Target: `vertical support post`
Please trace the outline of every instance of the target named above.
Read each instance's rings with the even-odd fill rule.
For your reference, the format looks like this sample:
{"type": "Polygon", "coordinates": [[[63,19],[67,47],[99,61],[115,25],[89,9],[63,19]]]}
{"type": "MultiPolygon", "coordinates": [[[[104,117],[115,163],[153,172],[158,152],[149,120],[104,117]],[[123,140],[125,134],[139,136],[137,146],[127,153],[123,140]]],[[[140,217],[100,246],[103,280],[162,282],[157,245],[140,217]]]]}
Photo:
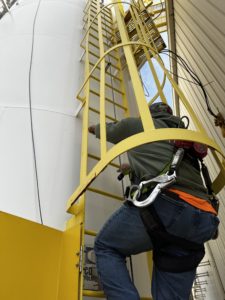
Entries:
{"type": "MultiPolygon", "coordinates": [[[[162,101],[162,102],[167,103],[167,101],[162,89],[154,66],[150,56],[149,53],[148,49],[145,48],[147,47],[143,47],[147,60],[155,82],[159,95],[162,101]]],[[[132,8],[130,9],[133,20],[135,24],[136,29],[140,39],[141,39],[142,35],[145,43],[150,45],[144,28],[143,27],[141,20],[140,22],[140,17],[139,17],[135,8],[132,8]],[[137,26],[137,22],[138,24],[140,26],[137,26]]],[[[152,55],[153,57],[155,53],[152,53],[152,55]]],[[[157,53],[157,49],[156,47],[156,51],[157,53]]]]}
{"type": "MultiPolygon", "coordinates": [[[[84,107],[83,117],[82,132],[82,136],[81,157],[81,161],[80,178],[81,183],[87,175],[87,167],[88,147],[88,130],[89,110],[90,90],[90,80],[88,80],[85,86],[85,91],[84,102],[85,100],[84,107]]],[[[85,61],[85,79],[88,75],[90,70],[89,67],[89,30],[86,35],[85,48],[85,54],[86,52],[85,61]]],[[[90,13],[88,13],[87,27],[89,28],[90,22],[90,13]]]]}
{"type": "MultiPolygon", "coordinates": [[[[168,30],[168,39],[170,48],[175,54],[176,52],[176,41],[175,28],[174,9],[174,0],[165,0],[166,2],[166,14],[168,30]]],[[[177,116],[180,116],[180,111],[179,98],[177,93],[173,90],[173,94],[174,102],[175,112],[177,116]]],[[[175,59],[171,59],[171,69],[174,75],[173,76],[174,79],[177,84],[178,84],[178,80],[177,73],[178,73],[177,66],[177,62],[175,59]]]]}
{"type": "MultiPolygon", "coordinates": [[[[134,57],[132,51],[132,49],[130,45],[128,45],[123,47],[125,55],[127,61],[128,63],[129,61],[128,68],[133,86],[135,87],[134,91],[140,115],[143,125],[144,131],[148,131],[155,128],[154,127],[154,126],[145,97],[143,89],[138,72],[134,57]]],[[[125,24],[120,12],[118,6],[114,0],[115,4],[114,9],[115,9],[116,17],[118,23],[118,27],[120,34],[122,43],[128,43],[129,41],[125,27],[125,24]]]]}
{"type": "MultiPolygon", "coordinates": [[[[106,128],[105,107],[105,58],[101,61],[100,66],[100,138],[101,158],[106,152],[106,128]]],[[[99,1],[97,1],[98,24],[99,50],[99,55],[101,58],[104,54],[104,45],[102,27],[101,17],[101,13],[99,13],[101,9],[99,1]]]]}

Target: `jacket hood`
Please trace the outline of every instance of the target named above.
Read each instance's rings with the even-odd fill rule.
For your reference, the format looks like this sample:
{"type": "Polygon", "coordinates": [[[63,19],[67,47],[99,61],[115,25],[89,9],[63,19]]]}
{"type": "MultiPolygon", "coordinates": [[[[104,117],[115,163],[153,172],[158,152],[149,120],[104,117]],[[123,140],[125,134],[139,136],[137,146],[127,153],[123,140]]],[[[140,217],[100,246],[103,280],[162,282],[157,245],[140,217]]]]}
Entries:
{"type": "Polygon", "coordinates": [[[167,124],[168,127],[175,128],[184,128],[184,124],[183,123],[179,117],[173,115],[173,112],[169,105],[166,104],[161,102],[158,102],[153,104],[149,107],[152,117],[155,119],[159,119],[167,124]]]}

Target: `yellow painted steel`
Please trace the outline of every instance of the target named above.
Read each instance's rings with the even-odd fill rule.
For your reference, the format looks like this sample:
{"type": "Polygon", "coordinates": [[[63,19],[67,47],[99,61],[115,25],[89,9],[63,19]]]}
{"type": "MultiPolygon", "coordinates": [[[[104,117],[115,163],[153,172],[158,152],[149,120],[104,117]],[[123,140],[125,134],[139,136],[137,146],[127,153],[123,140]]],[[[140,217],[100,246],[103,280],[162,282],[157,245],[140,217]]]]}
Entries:
{"type": "MultiPolygon", "coordinates": [[[[160,97],[162,102],[167,103],[167,101],[160,84],[157,74],[150,56],[147,48],[145,47],[143,47],[148,63],[154,79],[160,97]]],[[[133,18],[136,29],[139,36],[143,36],[143,37],[142,41],[150,46],[150,45],[148,42],[147,32],[146,31],[143,25],[143,23],[135,9],[134,12],[132,6],[130,10],[133,18]]],[[[158,54],[157,48],[155,47],[154,49],[156,54],[158,54]]]]}
{"type": "Polygon", "coordinates": [[[83,296],[92,297],[101,298],[105,298],[105,296],[103,292],[101,291],[100,291],[84,290],[83,292],[83,296]]]}
{"type": "MultiPolygon", "coordinates": [[[[123,48],[127,63],[128,62],[129,62],[127,66],[128,66],[129,73],[131,77],[131,81],[134,88],[134,92],[136,99],[136,101],[140,116],[142,120],[144,130],[150,130],[154,128],[154,125],[148,108],[140,78],[136,65],[131,46],[127,45],[129,46],[123,48]]],[[[124,21],[117,5],[115,5],[114,8],[117,22],[120,33],[122,43],[126,43],[130,41],[129,40],[124,21]]],[[[112,2],[115,3],[115,1],[112,2]]]]}
{"type": "MultiPolygon", "coordinates": [[[[106,60],[105,50],[104,47],[110,47],[110,45],[103,40],[109,35],[109,40],[113,37],[114,33],[112,29],[110,33],[107,29],[103,35],[104,26],[106,26],[105,13],[104,15],[105,8],[102,9],[99,2],[96,2],[95,12],[92,6],[92,12],[97,14],[91,18],[91,5],[88,6],[87,13],[87,27],[88,29],[85,35],[85,57],[85,77],[90,75],[87,82],[82,89],[83,96],[78,95],[83,104],[82,150],[80,178],[80,183],[82,184],[86,181],[87,165],[88,158],[96,159],[97,161],[101,161],[102,157],[104,157],[107,150],[106,147],[106,134],[105,125],[106,117],[116,122],[116,117],[114,118],[106,114],[105,101],[107,101],[119,109],[124,113],[128,113],[128,109],[125,91],[123,84],[123,78],[121,72],[120,58],[116,50],[116,56],[111,54],[112,50],[109,51],[108,56],[109,57],[116,61],[116,65],[108,60],[106,60]],[[101,152],[100,157],[88,153],[88,144],[87,137],[89,117],[90,110],[100,114],[100,123],[103,124],[100,129],[100,144],[101,152]],[[99,98],[100,108],[99,110],[90,106],[90,100],[91,94],[99,98]],[[119,96],[119,100],[115,101],[114,97],[111,99],[106,96],[106,88],[112,89],[112,93],[117,93],[117,99],[119,96]],[[115,80],[117,80],[118,85],[115,88],[113,84],[106,81],[106,74],[115,80]],[[110,72],[106,72],[106,63],[110,63],[110,67],[117,71],[116,76],[110,72]],[[99,91],[92,88],[90,82],[92,81],[98,82],[100,86],[99,91]],[[93,31],[96,35],[95,42],[93,42],[93,35],[90,31],[94,23],[98,29],[93,31]],[[98,60],[99,56],[102,58],[97,66],[92,63],[93,58],[98,60]],[[100,71],[99,79],[96,74],[95,76],[93,73],[95,69],[100,71]],[[88,48],[91,46],[98,50],[99,54],[88,48]],[[91,73],[89,68],[94,65],[94,70],[91,73]],[[89,41],[90,37],[92,38],[92,42],[89,41]],[[95,21],[97,18],[97,24],[95,21]]],[[[97,232],[85,229],[85,199],[90,195],[85,192],[79,198],[74,207],[73,213],[80,221],[80,240],[76,241],[84,248],[84,235],[95,236],[97,232]]],[[[79,287],[74,294],[75,300],[81,299],[85,295],[94,297],[99,295],[103,296],[103,292],[83,291],[83,261],[79,276],[78,285],[79,287]]],[[[87,191],[100,194],[105,197],[109,197],[116,200],[123,200],[123,198],[117,195],[109,193],[93,187],[88,187],[87,191]]],[[[117,164],[111,162],[111,166],[119,168],[117,164]]]]}
{"type": "Polygon", "coordinates": [[[59,271],[60,272],[59,266],[62,237],[62,232],[52,229],[30,221],[1,212],[0,213],[0,241],[1,245],[0,250],[0,264],[1,272],[0,279],[1,283],[0,294],[0,299],[15,300],[38,300],[43,299],[56,300],[57,298],[59,271]]]}
{"type": "MultiPolygon", "coordinates": [[[[159,129],[151,130],[151,136],[148,134],[146,134],[146,140],[141,142],[144,143],[151,142],[159,140],[177,139],[182,140],[191,140],[205,144],[215,149],[223,156],[224,156],[219,146],[211,139],[207,135],[202,125],[196,116],[187,99],[176,83],[172,78],[162,63],[160,59],[155,56],[155,60],[156,59],[170,81],[181,100],[190,114],[193,122],[196,127],[197,131],[195,132],[189,130],[175,129],[176,130],[170,129],[170,139],[166,130],[164,135],[162,135],[162,131],[167,129],[159,129]],[[171,135],[172,131],[174,133],[172,137],[171,135]],[[180,130],[183,132],[179,135],[180,130]]],[[[106,153],[105,157],[96,165],[94,169],[90,171],[90,172],[86,178],[85,183],[80,185],[70,198],[68,204],[68,208],[71,213],[72,211],[71,207],[75,202],[75,201],[82,193],[85,189],[100,173],[108,164],[112,160],[120,154],[136,146],[131,143],[130,148],[128,141],[131,139],[129,138],[116,145],[106,153]]],[[[137,42],[130,42],[111,47],[115,49],[115,48],[124,47],[134,44],[138,44],[149,48],[154,54],[154,50],[148,44],[137,42]]],[[[91,71],[87,77],[82,87],[82,88],[86,85],[88,81],[90,76],[102,58],[100,58],[91,71]]],[[[136,145],[140,145],[140,144],[136,137],[133,138],[136,139],[136,145]]],[[[111,50],[109,50],[105,52],[105,56],[106,54],[111,50]]],[[[149,115],[149,120],[151,120],[151,116],[149,115]]],[[[141,103],[141,101],[137,96],[137,100],[138,98],[141,103]]],[[[146,105],[146,102],[142,103],[146,105]]]]}
{"type": "Polygon", "coordinates": [[[69,199],[67,208],[70,213],[73,213],[73,207],[76,201],[89,185],[102,171],[110,162],[113,159],[123,153],[133,148],[143,144],[148,143],[159,141],[168,140],[174,140],[176,139],[193,141],[208,145],[210,147],[217,150],[223,157],[225,157],[221,149],[218,144],[207,136],[195,131],[183,129],[176,129],[166,128],[164,129],[160,129],[152,130],[150,134],[147,132],[140,133],[132,136],[122,141],[114,146],[106,153],[105,157],[100,160],[96,165],[89,173],[86,178],[85,182],[79,186],[69,199]]]}
{"type": "Polygon", "coordinates": [[[94,236],[98,235],[96,234],[98,233],[92,230],[89,230],[85,229],[85,234],[87,235],[94,236]]]}
{"type": "Polygon", "coordinates": [[[63,232],[62,239],[61,254],[61,258],[59,263],[60,267],[60,270],[58,282],[58,295],[57,300],[74,299],[79,299],[77,295],[81,293],[81,287],[83,283],[82,277],[80,276],[81,272],[80,267],[81,269],[80,260],[82,250],[79,245],[82,245],[83,225],[82,213],[81,215],[71,218],[67,225],[67,229],[63,232]]]}
{"type": "MultiPolygon", "coordinates": [[[[110,115],[105,115],[106,118],[114,122],[119,121],[113,117],[109,116],[110,115]]],[[[92,111],[98,114],[100,114],[100,111],[94,108],[91,107],[89,108],[91,112],[92,111]]]]}
{"type": "MultiPolygon", "coordinates": [[[[112,104],[118,107],[119,107],[125,111],[129,110],[128,109],[126,106],[122,105],[121,105],[118,103],[107,97],[105,97],[105,101],[107,101],[112,104]]],[[[90,89],[90,93],[92,93],[97,96],[100,96],[100,94],[94,90],[92,89],[90,89]]],[[[82,98],[79,100],[84,101],[86,100],[82,98]]],[[[77,99],[79,96],[78,94],[77,99]]],[[[96,68],[97,70],[97,67],[96,68]]]]}
{"type": "MultiPolygon", "coordinates": [[[[103,292],[98,291],[84,290],[83,295],[87,297],[92,297],[101,298],[105,298],[105,296],[103,292]]],[[[144,300],[153,300],[152,298],[146,297],[142,297],[139,299],[144,300]]]]}
{"type": "MultiPolygon", "coordinates": [[[[92,158],[96,160],[100,160],[100,157],[97,156],[89,153],[88,156],[88,157],[92,158]]],[[[118,164],[112,163],[111,161],[110,165],[118,169],[119,169],[120,165],[118,164]]]]}
{"type": "MultiPolygon", "coordinates": [[[[120,84],[120,89],[122,97],[122,107],[124,107],[125,108],[124,115],[126,117],[130,116],[129,105],[126,95],[125,88],[123,82],[124,82],[124,78],[122,70],[122,65],[121,63],[119,50],[117,47],[115,50],[116,54],[117,64],[117,70],[121,70],[118,73],[120,84]]],[[[113,37],[113,39],[112,40],[115,45],[116,43],[116,36],[115,31],[112,27],[113,37]]],[[[120,4],[120,3],[118,3],[121,13],[124,14],[123,6],[122,8],[120,4]]],[[[113,72],[112,72],[111,68],[112,64],[110,62],[110,70],[111,70],[110,74],[111,76],[113,72]]],[[[112,105],[115,107],[116,103],[114,99],[112,105]]],[[[112,95],[114,90],[118,92],[117,89],[116,90],[115,87],[112,90],[112,95]]],[[[108,43],[110,43],[110,36],[109,39],[108,43]]],[[[113,78],[112,76],[110,77],[113,78]]],[[[115,115],[115,112],[114,113],[115,115]]]]}
{"type": "MultiPolygon", "coordinates": [[[[129,61],[128,67],[130,71],[131,79],[135,87],[134,91],[136,95],[136,99],[139,109],[143,112],[140,115],[143,122],[145,132],[146,131],[154,129],[152,121],[150,116],[150,118],[147,110],[142,108],[146,106],[145,96],[143,96],[143,92],[137,71],[132,54],[131,49],[129,46],[133,44],[137,44],[144,47],[149,49],[162,68],[165,74],[170,81],[181,100],[191,115],[198,132],[197,134],[198,138],[196,139],[193,132],[189,138],[191,132],[186,130],[182,132],[181,136],[177,136],[178,130],[171,139],[175,139],[179,137],[179,139],[190,140],[195,138],[196,141],[201,141],[206,144],[210,145],[219,152],[223,155],[222,152],[214,142],[208,138],[200,122],[194,113],[186,98],[162,63],[161,59],[157,55],[154,50],[148,44],[144,43],[129,42],[125,29],[125,25],[123,21],[118,8],[115,8],[116,12],[116,16],[122,39],[123,43],[115,46],[110,49],[103,54],[96,63],[89,74],[86,73],[86,78],[83,85],[78,93],[78,95],[88,82],[91,75],[107,54],[114,50],[118,48],[123,48],[126,56],[127,61],[129,61]],[[200,132],[202,135],[200,138],[200,132]]],[[[101,160],[97,165],[94,170],[90,172],[86,179],[86,181],[82,188],[82,183],[75,193],[71,197],[69,200],[68,209],[74,204],[74,201],[94,179],[105,167],[114,157],[109,158],[109,153],[113,153],[113,150],[106,154],[104,159],[103,156],[101,160]]],[[[145,142],[154,141],[148,137],[148,138],[145,142]]],[[[124,149],[123,145],[124,141],[120,143],[122,148],[124,149]]],[[[115,151],[115,153],[124,152],[123,150],[119,151],[115,151]]],[[[162,86],[158,85],[159,92],[162,86]]],[[[163,139],[167,139],[167,135],[165,135],[163,139]]],[[[127,139],[125,144],[129,143],[127,139]]],[[[118,2],[114,2],[115,5],[118,2]]],[[[118,145],[113,147],[118,147],[118,145]]],[[[130,147],[125,147],[128,149],[130,147]]]]}
{"type": "MultiPolygon", "coordinates": [[[[149,106],[154,103],[154,101],[159,97],[159,93],[158,91],[155,95],[148,103],[149,106]]],[[[167,79],[165,72],[164,75],[163,80],[160,86],[161,89],[163,90],[164,87],[166,82],[166,77],[167,79]]]]}
{"type": "MultiPolygon", "coordinates": [[[[105,86],[110,88],[114,90],[116,92],[123,95],[126,94],[124,92],[116,88],[115,88],[111,85],[107,83],[106,82],[105,86]]],[[[100,78],[99,80],[96,76],[92,75],[91,78],[95,79],[96,81],[100,82],[100,78]]]]}
{"type": "Polygon", "coordinates": [[[117,200],[123,201],[124,199],[124,198],[115,194],[109,193],[105,191],[99,189],[88,187],[88,189],[89,191],[97,193],[107,197],[116,199],[117,200]]]}
{"type": "MultiPolygon", "coordinates": [[[[105,63],[105,59],[103,59],[100,64],[100,125],[101,123],[100,132],[100,137],[101,157],[105,157],[104,156],[107,150],[106,147],[106,128],[105,107],[105,67],[106,67],[105,63]]],[[[100,11],[101,13],[100,4],[98,0],[97,8],[98,24],[98,28],[99,36],[98,34],[99,40],[100,56],[101,58],[104,54],[104,50],[103,37],[101,16],[100,11]]]]}
{"type": "Polygon", "coordinates": [[[74,299],[75,291],[79,290],[78,286],[79,282],[79,257],[80,247],[81,225],[78,218],[72,218],[67,229],[63,232],[15,216],[0,212],[0,241],[1,245],[0,250],[0,259],[1,273],[0,278],[1,282],[0,299],[15,300],[57,300],[74,299]]]}

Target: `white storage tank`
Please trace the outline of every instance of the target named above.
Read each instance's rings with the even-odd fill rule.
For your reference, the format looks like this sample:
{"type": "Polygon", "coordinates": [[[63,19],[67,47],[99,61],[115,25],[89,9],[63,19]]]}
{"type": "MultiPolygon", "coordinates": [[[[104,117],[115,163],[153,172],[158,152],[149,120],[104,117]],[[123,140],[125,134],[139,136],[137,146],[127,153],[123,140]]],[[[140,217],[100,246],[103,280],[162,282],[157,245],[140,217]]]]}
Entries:
{"type": "Polygon", "coordinates": [[[22,0],[11,8],[11,13],[6,13],[0,21],[0,153],[0,210],[6,212],[41,223],[41,214],[44,225],[62,229],[67,218],[65,210],[67,200],[79,182],[80,151],[81,135],[81,120],[75,117],[75,112],[79,103],[74,98],[83,77],[82,72],[80,41],[82,33],[82,21],[84,1],[56,0],[22,0]]]}

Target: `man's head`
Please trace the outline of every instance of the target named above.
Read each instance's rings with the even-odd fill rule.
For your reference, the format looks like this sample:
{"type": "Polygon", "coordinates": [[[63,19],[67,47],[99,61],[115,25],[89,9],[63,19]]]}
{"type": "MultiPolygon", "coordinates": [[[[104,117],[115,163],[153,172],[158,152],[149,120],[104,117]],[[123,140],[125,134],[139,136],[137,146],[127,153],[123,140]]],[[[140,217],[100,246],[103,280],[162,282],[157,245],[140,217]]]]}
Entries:
{"type": "Polygon", "coordinates": [[[173,112],[169,105],[165,103],[162,102],[158,102],[153,104],[149,107],[151,114],[154,116],[155,115],[167,113],[171,115],[173,114],[173,112]]]}

